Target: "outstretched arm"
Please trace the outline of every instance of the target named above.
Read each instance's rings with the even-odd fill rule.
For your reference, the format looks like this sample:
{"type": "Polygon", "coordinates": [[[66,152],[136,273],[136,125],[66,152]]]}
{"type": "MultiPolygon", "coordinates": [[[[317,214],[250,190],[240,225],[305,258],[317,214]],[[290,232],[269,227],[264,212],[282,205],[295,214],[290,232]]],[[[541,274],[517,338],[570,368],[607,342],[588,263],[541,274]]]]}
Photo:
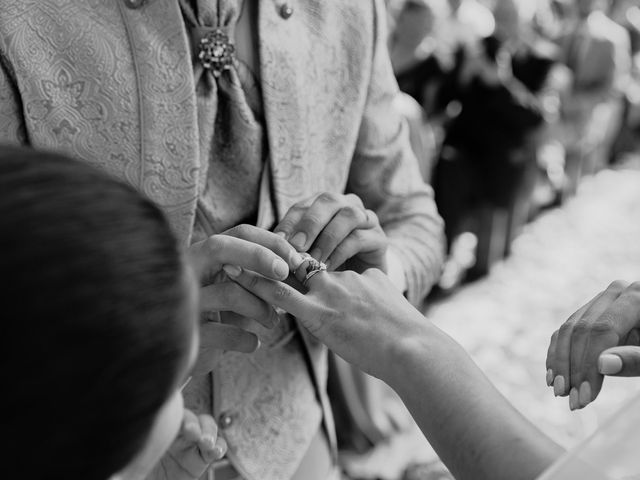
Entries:
{"type": "MultiPolygon", "coordinates": [[[[247,272],[232,272],[232,277],[245,288],[266,301],[295,314],[310,332],[346,360],[389,384],[399,393],[424,433],[453,474],[460,479],[533,480],[562,453],[562,449],[522,416],[495,388],[458,344],[414,309],[392,285],[386,276],[378,270],[369,270],[361,275],[350,272],[333,273],[321,272],[309,279],[310,292],[303,294],[288,285],[247,272]]],[[[304,263],[297,272],[299,279],[305,267],[304,263]]]]}

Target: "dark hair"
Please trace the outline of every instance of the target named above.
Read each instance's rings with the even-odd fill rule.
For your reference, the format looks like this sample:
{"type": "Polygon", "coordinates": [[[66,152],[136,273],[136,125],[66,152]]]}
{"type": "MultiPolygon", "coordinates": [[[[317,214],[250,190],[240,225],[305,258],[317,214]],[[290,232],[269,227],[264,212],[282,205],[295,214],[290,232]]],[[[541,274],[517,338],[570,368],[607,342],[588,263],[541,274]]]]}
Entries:
{"type": "Polygon", "coordinates": [[[62,480],[103,480],[123,468],[143,447],[158,412],[178,385],[178,373],[185,368],[195,326],[185,316],[187,275],[177,242],[160,210],[130,187],[120,183],[91,167],[56,154],[0,146],[0,287],[1,310],[0,361],[2,392],[0,396],[1,433],[4,439],[2,473],[3,478],[62,480]]]}

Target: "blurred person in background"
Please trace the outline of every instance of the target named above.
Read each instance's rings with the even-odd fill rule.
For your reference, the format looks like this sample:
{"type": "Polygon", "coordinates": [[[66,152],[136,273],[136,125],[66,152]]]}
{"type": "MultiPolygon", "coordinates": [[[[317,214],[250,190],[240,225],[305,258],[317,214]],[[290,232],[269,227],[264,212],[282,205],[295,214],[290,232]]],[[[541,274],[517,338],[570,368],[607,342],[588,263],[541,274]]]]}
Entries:
{"type": "Polygon", "coordinates": [[[607,16],[611,5],[611,0],[576,0],[572,5],[572,14],[558,40],[562,50],[562,60],[572,73],[571,87],[562,101],[562,123],[567,154],[566,171],[568,179],[567,194],[576,192],[581,175],[593,173],[606,164],[613,139],[620,127],[621,110],[623,106],[622,98],[630,77],[631,61],[630,39],[627,31],[607,16]]]}
{"type": "Polygon", "coordinates": [[[458,235],[470,228],[478,237],[478,259],[470,275],[479,276],[487,273],[492,263],[508,254],[510,242],[526,215],[526,203],[532,189],[536,160],[536,135],[545,122],[544,108],[539,95],[554,62],[553,57],[533,44],[520,2],[513,0],[500,0],[494,7],[494,32],[477,43],[458,51],[455,64],[439,92],[441,103],[447,105],[446,110],[449,116],[441,156],[436,168],[434,183],[437,203],[445,221],[448,240],[450,247],[458,235]]]}

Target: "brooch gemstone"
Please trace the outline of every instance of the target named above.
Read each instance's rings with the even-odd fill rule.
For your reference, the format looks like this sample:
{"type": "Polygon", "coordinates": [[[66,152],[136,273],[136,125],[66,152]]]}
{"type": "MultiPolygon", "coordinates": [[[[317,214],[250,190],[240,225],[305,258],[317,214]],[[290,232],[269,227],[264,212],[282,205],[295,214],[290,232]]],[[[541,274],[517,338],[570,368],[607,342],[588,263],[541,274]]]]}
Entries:
{"type": "Polygon", "coordinates": [[[220,29],[216,29],[209,32],[199,40],[198,58],[203,67],[207,70],[211,71],[216,78],[220,76],[222,72],[231,68],[234,60],[235,48],[231,42],[227,34],[220,29]]]}

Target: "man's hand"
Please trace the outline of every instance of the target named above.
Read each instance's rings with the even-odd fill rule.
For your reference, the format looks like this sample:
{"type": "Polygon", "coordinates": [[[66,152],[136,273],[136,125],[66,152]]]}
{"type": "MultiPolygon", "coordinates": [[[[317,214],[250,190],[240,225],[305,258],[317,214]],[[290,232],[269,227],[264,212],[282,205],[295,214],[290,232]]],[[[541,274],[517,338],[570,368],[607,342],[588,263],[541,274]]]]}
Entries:
{"type": "Polygon", "coordinates": [[[169,449],[162,458],[147,479],[160,480],[198,480],[205,473],[212,463],[223,458],[227,450],[227,445],[224,439],[218,437],[218,428],[213,418],[207,415],[197,416],[186,408],[180,432],[169,449]]]}
{"type": "MultiPolygon", "coordinates": [[[[218,319],[218,312],[231,312],[254,319],[268,329],[277,325],[278,318],[273,308],[263,300],[246,290],[236,283],[229,281],[221,268],[226,264],[234,265],[274,280],[284,280],[289,276],[289,272],[298,267],[302,261],[300,256],[290,244],[280,236],[262,229],[247,225],[240,225],[218,235],[214,235],[204,241],[192,245],[189,250],[189,258],[202,286],[200,293],[200,309],[204,319],[218,319]]],[[[200,352],[193,375],[203,375],[213,370],[222,352],[228,350],[250,353],[259,348],[259,341],[256,335],[238,327],[205,320],[201,326],[200,352]]]]}
{"type": "Polygon", "coordinates": [[[571,410],[583,408],[597,397],[602,387],[604,375],[633,376],[640,376],[640,295],[640,283],[615,282],[570,317],[552,337],[547,357],[547,384],[553,386],[556,396],[569,396],[571,410]]]}
{"type": "Polygon", "coordinates": [[[315,258],[325,263],[330,270],[335,270],[344,266],[347,270],[362,272],[370,268],[377,268],[386,272],[386,254],[388,241],[375,213],[365,208],[360,198],[352,194],[344,195],[329,193],[323,193],[293,205],[274,231],[289,241],[298,251],[308,252],[315,258]]]}

